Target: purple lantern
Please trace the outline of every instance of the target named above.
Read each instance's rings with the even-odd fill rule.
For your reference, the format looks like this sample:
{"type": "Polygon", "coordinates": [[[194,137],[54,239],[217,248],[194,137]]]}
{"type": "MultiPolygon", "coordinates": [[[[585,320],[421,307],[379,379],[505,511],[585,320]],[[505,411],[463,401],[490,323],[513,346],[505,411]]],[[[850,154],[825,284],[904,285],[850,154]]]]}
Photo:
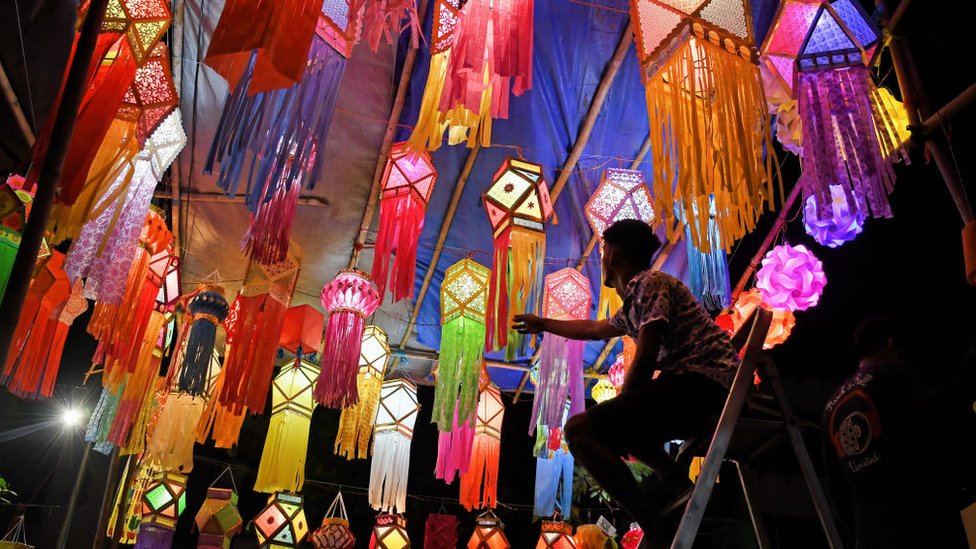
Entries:
{"type": "Polygon", "coordinates": [[[807,309],[816,305],[826,284],[826,278],[822,268],[822,263],[803,245],[792,246],[788,245],[779,245],[770,250],[762,260],[762,266],[757,274],[756,286],[760,291],[762,299],[773,309],[794,311],[807,309]]]}
{"type": "Polygon", "coordinates": [[[814,196],[809,196],[806,200],[804,210],[804,226],[806,231],[819,244],[833,248],[837,247],[853,239],[862,232],[865,216],[859,196],[855,196],[856,207],[852,209],[842,186],[838,185],[830,185],[831,198],[830,215],[818,219],[816,201],[814,196]]]}

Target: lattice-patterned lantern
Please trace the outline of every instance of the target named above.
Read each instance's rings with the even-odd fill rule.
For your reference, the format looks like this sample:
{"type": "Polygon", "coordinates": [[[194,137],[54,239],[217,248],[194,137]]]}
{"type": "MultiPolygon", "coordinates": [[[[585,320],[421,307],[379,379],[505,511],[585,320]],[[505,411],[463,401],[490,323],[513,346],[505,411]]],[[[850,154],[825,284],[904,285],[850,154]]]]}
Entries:
{"type": "Polygon", "coordinates": [[[695,245],[702,251],[708,252],[707,216],[694,217],[692,209],[696,204],[700,212],[708,211],[709,196],[715,195],[717,225],[726,248],[753,228],[767,201],[772,202],[771,157],[765,154],[771,147],[771,137],[753,35],[750,11],[746,0],[631,0],[638,53],[643,72],[650,126],[655,205],[671,238],[675,223],[675,204],[699,227],[692,230],[695,245]]]}
{"type": "Polygon", "coordinates": [[[506,358],[511,359],[522,353],[522,337],[510,328],[512,315],[516,313],[538,313],[539,297],[544,267],[545,247],[545,224],[552,217],[553,209],[541,165],[508,157],[495,173],[492,183],[484,194],[483,198],[493,232],[494,249],[487,315],[487,349],[498,350],[507,346],[506,358]]]}
{"type": "Polygon", "coordinates": [[[441,120],[440,106],[445,85],[452,47],[455,42],[455,30],[458,24],[461,6],[465,3],[461,0],[435,0],[430,47],[430,65],[417,122],[411,135],[407,141],[407,146],[413,150],[436,150],[441,146],[445,128],[441,120]]]}
{"type": "Polygon", "coordinates": [[[158,275],[160,280],[159,291],[157,295],[155,307],[158,312],[169,313],[174,312],[182,294],[180,273],[181,261],[180,257],[168,250],[164,253],[157,254],[150,259],[150,271],[153,276],[158,275]]]}
{"type": "Polygon", "coordinates": [[[470,259],[462,259],[447,269],[441,288],[441,340],[432,416],[432,420],[441,432],[450,431],[456,410],[459,423],[463,423],[473,416],[478,396],[478,382],[485,347],[486,315],[488,292],[488,283],[491,273],[488,269],[470,259]]]}
{"type": "Polygon", "coordinates": [[[469,467],[461,476],[460,502],[469,511],[476,508],[494,508],[497,504],[497,493],[502,422],[504,417],[504,404],[498,387],[490,383],[481,393],[478,406],[476,423],[469,467]]]}
{"type": "Polygon", "coordinates": [[[804,310],[816,305],[826,284],[826,280],[821,261],[803,245],[779,245],[770,250],[762,260],[762,266],[758,271],[756,277],[756,286],[759,290],[763,301],[775,310],[782,309],[791,311],[804,310]]]}
{"type": "Polygon", "coordinates": [[[890,217],[891,212],[887,197],[894,185],[894,172],[887,158],[892,155],[906,157],[900,151],[900,139],[893,118],[897,118],[897,109],[892,110],[872,81],[870,69],[879,51],[881,35],[856,0],[807,1],[787,0],[781,3],[762,48],[765,66],[774,76],[772,86],[779,86],[797,100],[801,122],[803,184],[804,200],[814,197],[816,218],[829,221],[834,215],[832,186],[839,185],[850,211],[861,210],[865,216],[890,217]]]}
{"type": "Polygon", "coordinates": [[[380,197],[380,219],[375,248],[371,277],[377,284],[382,300],[385,296],[388,277],[394,302],[413,297],[416,268],[416,255],[425,215],[426,207],[436,181],[437,173],[429,154],[425,151],[413,152],[407,149],[405,143],[393,144],[387,160],[382,181],[383,186],[380,197]]]}
{"type": "Polygon", "coordinates": [[[171,113],[175,111],[179,103],[179,97],[176,90],[169,61],[169,49],[162,43],[158,43],[149,56],[137,70],[132,84],[124,96],[116,117],[123,120],[137,121],[136,135],[140,143],[144,143],[171,113]]]}
{"type": "Polygon", "coordinates": [[[600,378],[591,390],[591,397],[598,403],[604,402],[616,396],[617,394],[617,388],[606,378],[600,378]]]}
{"type": "Polygon", "coordinates": [[[467,544],[467,549],[509,549],[511,546],[503,531],[504,525],[493,512],[488,511],[477,518],[474,531],[470,539],[467,544]]]}
{"type": "Polygon", "coordinates": [[[142,524],[140,525],[135,547],[139,549],[157,549],[171,545],[177,520],[185,508],[186,500],[185,496],[187,477],[181,474],[173,473],[157,473],[147,486],[142,496],[142,524]]]}
{"type": "Polygon", "coordinates": [[[207,497],[197,514],[195,518],[195,524],[199,532],[197,549],[229,549],[232,538],[240,531],[243,525],[241,516],[237,508],[238,496],[235,491],[230,489],[210,487],[207,492],[207,497]]]}
{"type": "Polygon", "coordinates": [[[322,15],[318,20],[315,33],[326,41],[330,46],[347,59],[351,57],[353,49],[360,39],[361,27],[360,22],[350,10],[350,5],[344,0],[329,0],[322,3],[322,15]]]}
{"type": "Polygon", "coordinates": [[[410,448],[419,407],[416,386],[408,380],[398,379],[383,382],[375,423],[374,438],[369,487],[369,504],[375,509],[385,512],[393,511],[397,512],[405,510],[407,481],[409,474],[410,448]]]}
{"type": "MultiPolygon", "coordinates": [[[[650,224],[655,221],[653,201],[641,171],[609,168],[604,173],[599,185],[584,207],[584,212],[595,237],[600,238],[605,230],[616,221],[627,219],[636,219],[650,224]]],[[[601,284],[600,302],[597,313],[598,318],[610,318],[622,304],[620,298],[613,289],[601,284]]]]}
{"type": "Polygon", "coordinates": [[[830,191],[831,197],[830,214],[824,217],[818,217],[816,200],[814,196],[807,197],[804,206],[804,228],[819,244],[834,248],[852,240],[862,232],[865,216],[862,210],[862,206],[859,202],[859,196],[855,195],[855,206],[853,209],[844,193],[844,189],[839,185],[830,185],[830,191]]]}
{"type": "Polygon", "coordinates": [[[186,340],[186,345],[182,355],[182,362],[179,377],[179,390],[196,396],[205,394],[208,390],[208,376],[212,357],[216,342],[217,328],[225,319],[229,311],[229,306],[224,295],[224,289],[218,285],[205,288],[189,300],[187,312],[193,317],[193,323],[186,340]]]}
{"type": "MultiPolygon", "coordinates": [[[[534,397],[532,418],[530,424],[530,433],[534,433],[537,424],[553,426],[561,424],[567,397],[571,400],[570,416],[583,411],[585,404],[585,390],[583,380],[583,341],[569,339],[553,334],[545,334],[540,352],[538,381],[534,397]]],[[[559,320],[583,320],[589,318],[591,300],[589,280],[574,268],[565,268],[546,276],[545,283],[546,290],[543,307],[543,316],[559,320]]]]}
{"type": "Polygon", "coordinates": [[[362,341],[359,364],[359,370],[356,381],[359,398],[358,402],[342,411],[334,449],[335,453],[349,459],[366,459],[370,452],[370,442],[382,385],[389,359],[390,351],[386,333],[376,325],[370,325],[365,328],[362,341]]]}
{"type": "Polygon", "coordinates": [[[355,545],[355,537],[350,529],[348,517],[341,492],[339,492],[327,511],[320,527],[310,536],[315,549],[353,549],[355,545]]]}
{"type": "Polygon", "coordinates": [[[380,297],[376,287],[366,274],[351,268],[339,272],[334,280],[325,285],[321,294],[322,305],[329,314],[325,330],[320,376],[316,384],[314,395],[317,402],[329,408],[345,408],[359,401],[356,382],[366,317],[372,314],[380,304],[380,297]]]}
{"type": "Polygon", "coordinates": [[[402,515],[396,514],[381,514],[377,515],[370,540],[369,549],[410,549],[411,545],[406,528],[406,520],[402,515]]]}
{"type": "Polygon", "coordinates": [[[542,524],[540,537],[536,545],[536,549],[576,549],[576,545],[572,536],[572,527],[567,523],[559,521],[543,521],[542,524]]]}
{"type": "Polygon", "coordinates": [[[763,302],[759,290],[755,288],[740,294],[728,313],[716,317],[716,323],[728,332],[730,336],[737,332],[759,306],[773,312],[772,320],[763,345],[763,349],[769,349],[787,340],[796,322],[794,314],[790,310],[782,309],[774,309],[767,304],[763,302]]]}
{"type": "Polygon", "coordinates": [[[102,32],[119,33],[124,33],[132,54],[140,65],[161,39],[171,23],[171,14],[169,8],[169,3],[164,0],[109,0],[101,27],[102,32]]]}
{"type": "Polygon", "coordinates": [[[626,372],[625,360],[622,354],[618,354],[614,364],[608,369],[608,379],[614,388],[619,389],[623,384],[626,372]]]}
{"type": "Polygon", "coordinates": [[[257,534],[259,545],[262,549],[280,549],[298,547],[308,534],[309,530],[303,506],[303,496],[296,494],[277,493],[270,496],[267,506],[260,512],[253,522],[257,534]]]}

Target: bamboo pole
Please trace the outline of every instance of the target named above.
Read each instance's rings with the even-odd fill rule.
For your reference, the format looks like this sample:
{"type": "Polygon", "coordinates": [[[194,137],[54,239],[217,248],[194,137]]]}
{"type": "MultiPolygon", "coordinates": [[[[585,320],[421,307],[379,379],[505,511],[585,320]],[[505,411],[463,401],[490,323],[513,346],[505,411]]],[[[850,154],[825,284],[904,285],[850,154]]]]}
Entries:
{"type": "MultiPolygon", "coordinates": [[[[118,504],[113,506],[116,516],[110,542],[110,549],[117,549],[119,545],[121,534],[126,513],[125,504],[125,492],[123,492],[123,496],[119,499],[118,504]]],[[[137,471],[138,461],[135,455],[130,455],[127,459],[127,463],[125,473],[122,478],[120,488],[123,490],[128,490],[130,484],[137,471]]],[[[106,532],[102,532],[102,536],[106,538],[106,532]]]]}
{"type": "MultiPolygon", "coordinates": [[[[386,162],[404,106],[406,95],[416,62],[418,47],[411,46],[406,53],[397,86],[397,90],[376,164],[370,193],[359,229],[353,247],[348,265],[349,268],[357,268],[360,255],[364,245],[379,199],[382,182],[382,176],[385,169],[386,162]]],[[[421,0],[418,11],[420,21],[424,22],[428,9],[429,0],[421,0]]],[[[415,42],[420,43],[416,34],[420,32],[416,27],[412,27],[415,42]]]]}
{"type": "Polygon", "coordinates": [[[36,137],[31,128],[25,116],[18,99],[13,89],[6,72],[0,63],[0,85],[7,103],[13,115],[18,127],[23,135],[28,147],[33,147],[36,141],[36,137]]]}
{"type": "Polygon", "coordinates": [[[82,27],[64,86],[61,100],[54,122],[52,136],[39,175],[37,188],[32,207],[10,274],[8,284],[0,310],[0,364],[5,362],[29,286],[45,231],[48,225],[53,204],[58,192],[62,169],[74,129],[81,100],[86,87],[86,77],[108,0],[92,0],[82,27]]]}
{"type": "Polygon", "coordinates": [[[119,454],[120,449],[116,446],[113,450],[110,457],[109,468],[106,475],[106,479],[99,517],[96,527],[93,543],[93,549],[101,549],[104,544],[105,534],[108,522],[114,502],[114,497],[121,479],[119,473],[119,467],[121,458],[119,454]]]}

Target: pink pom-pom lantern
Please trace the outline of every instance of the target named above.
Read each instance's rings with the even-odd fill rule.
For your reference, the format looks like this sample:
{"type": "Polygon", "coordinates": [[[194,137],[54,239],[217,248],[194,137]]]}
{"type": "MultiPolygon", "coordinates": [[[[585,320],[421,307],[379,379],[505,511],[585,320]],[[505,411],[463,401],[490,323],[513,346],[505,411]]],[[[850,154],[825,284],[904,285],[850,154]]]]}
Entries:
{"type": "Polygon", "coordinates": [[[804,225],[806,232],[822,245],[834,248],[854,239],[863,229],[865,217],[859,196],[854,195],[856,207],[852,209],[841,185],[830,185],[831,202],[830,209],[825,216],[818,218],[816,199],[812,195],[807,198],[804,209],[804,225]]]}
{"type": "Polygon", "coordinates": [[[826,284],[826,280],[821,261],[803,245],[781,245],[775,247],[767,253],[758,272],[756,285],[759,289],[763,301],[773,308],[792,311],[805,310],[817,304],[826,284]]]}

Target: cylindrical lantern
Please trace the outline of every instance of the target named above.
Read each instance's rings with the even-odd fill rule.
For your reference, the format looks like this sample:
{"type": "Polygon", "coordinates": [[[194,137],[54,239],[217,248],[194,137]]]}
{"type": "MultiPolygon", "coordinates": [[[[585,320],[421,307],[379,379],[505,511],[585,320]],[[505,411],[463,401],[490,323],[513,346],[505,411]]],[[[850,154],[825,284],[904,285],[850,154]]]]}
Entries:
{"type": "Polygon", "coordinates": [[[165,549],[171,546],[176,523],[185,508],[186,500],[185,494],[187,477],[181,474],[173,473],[158,473],[152,479],[142,495],[142,519],[135,545],[136,549],[165,549]]]}
{"type": "Polygon", "coordinates": [[[477,518],[474,531],[467,545],[467,549],[508,549],[511,547],[503,531],[504,525],[490,510],[481,515],[477,518]]]}
{"type": "Polygon", "coordinates": [[[303,496],[296,494],[275,493],[271,495],[266,506],[253,521],[261,549],[281,549],[298,547],[308,534],[309,530],[306,520],[303,505],[303,496]]]}
{"type": "Polygon", "coordinates": [[[317,402],[329,408],[345,408],[359,401],[356,382],[366,317],[372,314],[380,304],[380,297],[376,287],[364,273],[350,268],[339,272],[334,280],[325,285],[321,294],[321,302],[329,315],[326,325],[320,375],[315,387],[314,395],[317,402]]]}
{"type": "Polygon", "coordinates": [[[411,545],[406,528],[406,520],[402,515],[396,514],[378,514],[372,532],[369,547],[369,549],[410,549],[411,545]]]}
{"type": "Polygon", "coordinates": [[[559,521],[542,521],[541,534],[535,549],[576,549],[576,545],[572,536],[572,528],[569,524],[559,521]]]}
{"type": "Polygon", "coordinates": [[[475,508],[494,508],[497,503],[497,495],[501,431],[504,414],[504,404],[499,389],[493,384],[489,384],[482,392],[479,400],[470,465],[461,477],[460,502],[469,511],[475,508]]]}
{"type": "Polygon", "coordinates": [[[384,512],[405,510],[407,481],[409,474],[410,448],[419,407],[416,386],[408,380],[396,379],[383,382],[375,424],[374,438],[369,487],[369,502],[371,507],[384,512]]]}
{"type": "Polygon", "coordinates": [[[792,311],[805,310],[817,304],[826,284],[826,280],[821,261],[803,245],[781,245],[775,247],[766,254],[762,261],[762,266],[758,271],[756,277],[756,286],[759,290],[763,301],[775,310],[780,309],[792,311]]]}
{"type": "Polygon", "coordinates": [[[862,232],[865,219],[859,195],[854,195],[854,208],[848,201],[842,186],[838,185],[830,185],[831,202],[829,206],[829,215],[818,216],[816,198],[812,196],[807,197],[803,210],[805,231],[820,244],[833,248],[837,247],[853,239],[862,232]]]}
{"type": "Polygon", "coordinates": [[[321,525],[311,536],[312,543],[316,549],[353,549],[355,545],[355,538],[349,525],[349,521],[341,492],[339,492],[327,511],[321,525]]]}
{"type": "Polygon", "coordinates": [[[458,530],[459,524],[456,516],[440,513],[433,513],[428,516],[425,524],[424,549],[456,549],[458,544],[458,530]]]}
{"type": "Polygon", "coordinates": [[[218,285],[205,288],[189,300],[188,312],[194,320],[186,342],[179,379],[179,390],[194,396],[202,395],[208,391],[207,383],[210,364],[216,340],[217,326],[221,324],[229,312],[229,306],[224,296],[224,289],[218,285]]]}
{"type": "Polygon", "coordinates": [[[364,459],[368,457],[371,449],[370,442],[373,432],[373,426],[384,376],[389,359],[389,347],[386,333],[378,326],[370,325],[365,328],[362,340],[358,372],[356,381],[359,398],[358,402],[342,411],[333,452],[349,459],[364,459]]]}
{"type": "Polygon", "coordinates": [[[197,549],[229,549],[232,538],[242,529],[242,519],[237,507],[238,497],[235,491],[229,489],[210,487],[207,493],[207,497],[195,518],[195,524],[199,532],[197,549]]]}

